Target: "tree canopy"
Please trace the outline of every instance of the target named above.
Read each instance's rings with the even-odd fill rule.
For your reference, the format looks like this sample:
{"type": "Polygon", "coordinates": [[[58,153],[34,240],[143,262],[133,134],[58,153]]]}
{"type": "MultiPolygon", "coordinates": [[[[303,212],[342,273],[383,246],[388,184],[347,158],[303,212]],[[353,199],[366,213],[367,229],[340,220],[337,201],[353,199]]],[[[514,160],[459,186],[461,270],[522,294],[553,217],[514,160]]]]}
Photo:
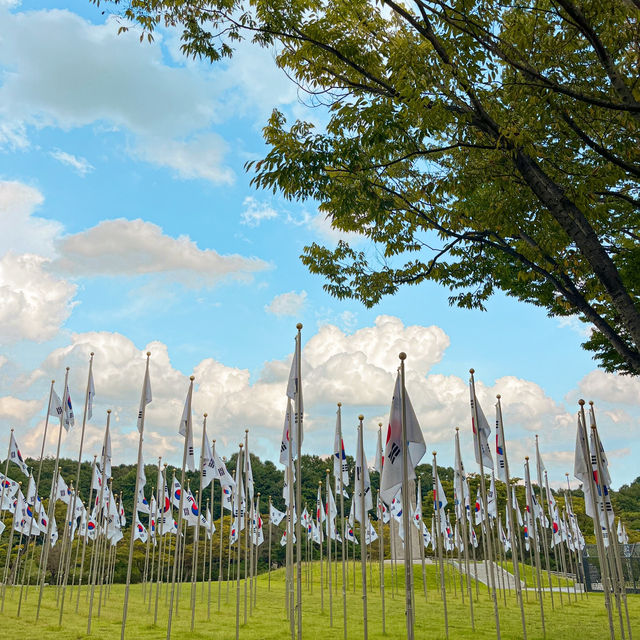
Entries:
{"type": "Polygon", "coordinates": [[[181,29],[183,53],[215,62],[230,55],[240,38],[274,49],[278,65],[298,84],[307,100],[328,110],[324,127],[302,121],[290,122],[276,109],[263,130],[269,150],[264,159],[249,164],[255,186],[280,192],[286,199],[315,200],[337,230],[358,232],[364,245],[307,246],[301,259],[311,272],[324,275],[326,290],[339,298],[355,298],[370,307],[403,285],[433,280],[451,289],[450,302],[463,308],[481,308],[496,290],[546,309],[550,316],[576,316],[594,328],[584,345],[606,370],[640,374],[640,192],[640,83],[640,0],[196,0],[114,0],[127,18],[139,24],[148,38],[161,25],[181,29]]]}

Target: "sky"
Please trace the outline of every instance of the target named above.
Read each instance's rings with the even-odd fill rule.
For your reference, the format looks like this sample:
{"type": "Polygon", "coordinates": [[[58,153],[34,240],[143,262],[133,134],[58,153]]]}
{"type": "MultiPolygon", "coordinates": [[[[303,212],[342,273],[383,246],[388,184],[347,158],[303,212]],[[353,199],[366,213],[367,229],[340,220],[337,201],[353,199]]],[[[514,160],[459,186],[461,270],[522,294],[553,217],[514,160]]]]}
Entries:
{"type": "MultiPolygon", "coordinates": [[[[355,301],[337,301],[324,292],[322,277],[310,275],[298,258],[312,241],[332,246],[342,237],[311,202],[291,202],[253,187],[244,163],[266,155],[261,130],[273,109],[322,127],[326,114],[309,106],[274,61],[273,52],[240,43],[232,59],[213,66],[183,58],[176,32],[160,31],[152,43],[141,43],[136,30],[118,35],[122,21],[107,4],[0,1],[0,451],[4,451],[12,427],[24,455],[39,457],[51,379],[61,396],[66,366],[77,424],[62,440],[62,455],[77,458],[90,351],[94,353],[95,405],[86,427],[85,459],[100,451],[107,409],[112,409],[113,463],[135,463],[137,437],[136,420],[147,351],[151,352],[150,370],[153,401],[148,407],[143,451],[146,463],[161,457],[179,465],[183,440],[177,433],[190,375],[195,376],[194,437],[199,443],[203,413],[208,413],[208,432],[224,455],[232,454],[248,429],[252,453],[277,461],[286,404],[285,393],[298,321],[302,323],[302,373],[305,408],[304,454],[331,454],[337,402],[342,402],[346,453],[355,455],[357,415],[365,415],[365,453],[373,461],[378,424],[386,426],[400,351],[406,351],[407,387],[430,451],[437,450],[440,464],[452,465],[454,428],[459,427],[467,470],[474,470],[468,390],[469,368],[475,368],[479,400],[491,424],[497,395],[501,395],[512,475],[521,475],[525,455],[533,455],[536,433],[551,485],[562,486],[572,474],[578,398],[593,401],[615,488],[638,477],[640,381],[604,373],[580,346],[589,328],[575,319],[548,318],[544,311],[497,294],[484,313],[449,307],[447,290],[432,284],[406,288],[368,310],[355,301]]],[[[50,427],[44,453],[55,456],[58,425],[50,427]]],[[[372,248],[360,237],[346,238],[365,250],[372,248]]]]}

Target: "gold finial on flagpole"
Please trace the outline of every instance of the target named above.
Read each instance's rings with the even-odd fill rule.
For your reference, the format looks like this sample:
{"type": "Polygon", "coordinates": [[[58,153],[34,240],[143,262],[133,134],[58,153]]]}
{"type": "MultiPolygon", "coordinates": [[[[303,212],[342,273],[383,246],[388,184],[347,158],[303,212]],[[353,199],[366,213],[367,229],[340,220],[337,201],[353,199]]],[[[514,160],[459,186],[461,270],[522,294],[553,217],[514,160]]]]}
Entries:
{"type": "Polygon", "coordinates": [[[498,400],[501,398],[501,394],[497,394],[496,397],[498,400]]]}
{"type": "Polygon", "coordinates": [[[364,416],[363,414],[359,414],[358,418],[360,421],[364,420],[364,416]]]}
{"type": "Polygon", "coordinates": [[[474,368],[470,368],[469,371],[469,373],[473,375],[475,372],[474,368]]]}
{"type": "Polygon", "coordinates": [[[578,403],[580,406],[584,406],[585,402],[583,399],[579,399],[578,403]]]}
{"type": "Polygon", "coordinates": [[[399,357],[400,360],[405,360],[407,356],[405,352],[400,352],[398,357],[399,357]]]}
{"type": "Polygon", "coordinates": [[[303,324],[301,323],[297,323],[296,327],[299,331],[300,330],[303,328],[303,324]]]}

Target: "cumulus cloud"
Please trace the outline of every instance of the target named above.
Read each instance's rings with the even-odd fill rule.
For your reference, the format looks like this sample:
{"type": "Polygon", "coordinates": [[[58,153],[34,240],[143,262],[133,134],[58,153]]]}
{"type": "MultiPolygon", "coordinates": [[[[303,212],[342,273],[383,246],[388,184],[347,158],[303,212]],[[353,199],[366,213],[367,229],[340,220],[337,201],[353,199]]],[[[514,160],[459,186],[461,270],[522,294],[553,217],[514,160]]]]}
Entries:
{"type": "Polygon", "coordinates": [[[295,316],[299,314],[305,305],[307,294],[304,290],[299,293],[292,291],[291,292],[280,294],[274,297],[272,301],[264,307],[266,312],[279,316],[295,316]]]}
{"type": "Polygon", "coordinates": [[[227,277],[249,280],[253,273],[266,269],[268,265],[263,260],[236,255],[222,255],[211,249],[201,249],[187,236],[173,237],[166,235],[158,225],[141,220],[116,219],[104,221],[87,230],[60,238],[55,244],[60,256],[51,266],[63,273],[75,276],[132,275],[162,273],[189,286],[210,286],[227,277]]]}
{"type": "Polygon", "coordinates": [[[606,372],[598,369],[589,373],[579,382],[578,387],[579,392],[585,399],[590,400],[637,405],[640,395],[640,381],[637,377],[623,376],[606,372]]]}
{"type": "Polygon", "coordinates": [[[36,415],[40,408],[40,402],[37,400],[29,400],[27,401],[11,396],[0,397],[0,418],[12,423],[16,422],[21,423],[25,423],[36,415]]]}
{"type": "Polygon", "coordinates": [[[47,269],[49,262],[46,258],[32,254],[16,255],[10,252],[0,258],[0,340],[12,342],[24,339],[43,342],[54,337],[69,315],[73,305],[72,300],[76,292],[76,286],[50,273],[47,269]]]}
{"type": "Polygon", "coordinates": [[[33,187],[17,181],[0,181],[0,226],[2,230],[0,237],[0,255],[12,250],[15,254],[26,253],[36,253],[42,256],[50,257],[54,255],[54,240],[61,232],[62,226],[59,222],[38,217],[33,213],[44,203],[44,198],[40,191],[33,187]]]}
{"type": "Polygon", "coordinates": [[[56,149],[50,153],[51,157],[62,164],[70,167],[75,170],[76,173],[82,177],[94,170],[94,168],[87,159],[56,149]]]}
{"type": "Polygon", "coordinates": [[[277,212],[267,203],[257,201],[253,196],[247,196],[243,202],[244,210],[241,215],[241,224],[242,224],[252,227],[258,226],[262,221],[272,219],[278,216],[277,212]]]}

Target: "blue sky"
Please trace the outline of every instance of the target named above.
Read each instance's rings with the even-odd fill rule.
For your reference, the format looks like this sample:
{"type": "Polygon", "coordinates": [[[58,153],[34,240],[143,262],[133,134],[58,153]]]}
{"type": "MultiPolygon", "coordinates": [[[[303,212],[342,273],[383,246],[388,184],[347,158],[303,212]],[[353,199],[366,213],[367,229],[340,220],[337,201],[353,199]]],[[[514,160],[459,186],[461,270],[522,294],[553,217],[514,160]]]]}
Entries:
{"type": "MultiPolygon", "coordinates": [[[[39,452],[49,380],[56,377],[59,394],[65,366],[70,366],[73,399],[80,413],[89,351],[95,350],[96,414],[88,431],[88,453],[98,449],[107,407],[115,410],[114,456],[129,463],[146,348],[151,349],[153,395],[144,456],[164,455],[175,464],[180,443],[176,432],[190,373],[196,375],[195,413],[209,412],[210,435],[230,449],[249,427],[255,452],[275,460],[282,424],[286,381],[297,321],[303,323],[303,368],[307,415],[306,451],[321,454],[330,453],[336,401],[344,402],[345,424],[355,427],[355,415],[364,412],[370,436],[387,417],[398,351],[408,351],[409,389],[429,447],[439,449],[441,461],[451,465],[454,427],[462,427],[468,469],[471,465],[467,379],[470,366],[477,370],[480,399],[491,422],[495,393],[502,393],[507,434],[512,437],[513,468],[529,453],[537,432],[552,482],[559,483],[572,468],[576,402],[579,396],[595,401],[604,445],[610,453],[614,486],[635,478],[640,426],[637,381],[604,374],[581,348],[585,325],[547,318],[543,311],[496,295],[485,314],[449,308],[446,291],[431,284],[408,288],[368,310],[353,301],[338,301],[325,294],[320,277],[309,275],[298,259],[304,246],[314,241],[333,243],[339,238],[310,202],[285,202],[277,195],[253,190],[243,164],[266,153],[260,131],[273,107],[321,125],[325,115],[302,104],[294,87],[274,65],[271,52],[242,45],[234,59],[216,67],[182,59],[174,33],[161,33],[154,44],[140,44],[135,33],[117,36],[118,20],[87,2],[59,4],[0,0],[0,346],[0,448],[13,425],[28,456],[39,452]]],[[[78,429],[65,440],[64,453],[77,456],[78,429]]],[[[355,430],[345,426],[345,445],[355,445],[355,430]]],[[[366,455],[375,454],[372,438],[366,455]]]]}

